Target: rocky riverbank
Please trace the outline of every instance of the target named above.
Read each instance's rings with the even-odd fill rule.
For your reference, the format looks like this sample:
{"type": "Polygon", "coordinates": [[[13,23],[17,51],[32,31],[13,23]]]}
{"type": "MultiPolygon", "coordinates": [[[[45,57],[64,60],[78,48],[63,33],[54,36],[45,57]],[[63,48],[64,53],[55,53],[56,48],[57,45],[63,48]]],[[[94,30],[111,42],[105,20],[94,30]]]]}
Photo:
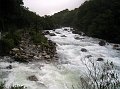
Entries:
{"type": "MultiPolygon", "coordinates": [[[[49,45],[41,44],[37,43],[37,44],[34,43],[30,34],[30,32],[25,32],[27,33],[23,33],[21,36],[21,40],[20,43],[18,47],[14,48],[10,51],[10,55],[13,56],[11,57],[15,59],[15,61],[23,62],[38,61],[43,60],[51,62],[51,61],[56,60],[57,60],[56,51],[56,44],[46,38],[47,40],[47,44],[49,45]]],[[[38,37],[37,39],[39,39],[38,37]]]]}

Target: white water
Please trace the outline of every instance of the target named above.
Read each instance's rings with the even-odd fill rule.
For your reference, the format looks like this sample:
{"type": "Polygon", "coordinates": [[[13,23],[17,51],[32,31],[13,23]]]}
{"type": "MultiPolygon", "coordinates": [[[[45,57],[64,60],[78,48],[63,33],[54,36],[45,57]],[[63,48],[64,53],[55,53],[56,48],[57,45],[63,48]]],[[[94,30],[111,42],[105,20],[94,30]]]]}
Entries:
{"type": "MultiPolygon", "coordinates": [[[[83,74],[86,73],[86,69],[82,62],[81,63],[81,59],[83,59],[88,55],[92,55],[92,59],[97,60],[97,58],[101,57],[105,60],[103,61],[112,61],[117,67],[120,72],[120,51],[114,50],[112,48],[112,44],[111,44],[104,46],[99,46],[98,44],[99,40],[88,37],[82,36],[75,34],[73,34],[70,30],[66,31],[63,30],[65,29],[57,29],[54,31],[50,30],[57,35],[55,36],[47,36],[48,38],[56,43],[57,43],[57,51],[59,58],[59,63],[53,63],[47,64],[43,62],[37,62],[26,64],[15,62],[12,63],[0,61],[0,81],[6,81],[6,82],[5,86],[8,87],[16,85],[22,85],[26,87],[28,88],[26,89],[74,89],[80,89],[80,81],[79,77],[83,74]],[[38,79],[40,81],[34,82],[36,81],[30,81],[26,78],[32,75],[35,75],[38,79]],[[77,40],[73,37],[78,36],[86,39],[78,40],[77,40]],[[81,52],[81,48],[85,48],[89,51],[87,52],[81,52]],[[13,67],[11,70],[5,68],[10,65],[14,66],[13,67]],[[66,35],[68,37],[61,37],[62,35],[66,35]],[[55,33],[57,32],[61,33],[59,34],[55,33]]],[[[3,59],[10,59],[7,57],[3,59]]],[[[66,28],[69,29],[71,28],[66,28]]]]}

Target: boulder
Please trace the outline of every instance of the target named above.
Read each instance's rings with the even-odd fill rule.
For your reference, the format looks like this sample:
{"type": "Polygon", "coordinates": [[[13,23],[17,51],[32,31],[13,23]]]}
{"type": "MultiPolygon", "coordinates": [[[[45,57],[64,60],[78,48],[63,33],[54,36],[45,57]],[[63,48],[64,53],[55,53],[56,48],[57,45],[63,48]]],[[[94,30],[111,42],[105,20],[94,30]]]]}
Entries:
{"type": "Polygon", "coordinates": [[[70,30],[73,30],[73,28],[70,28],[70,30]]]}
{"type": "Polygon", "coordinates": [[[63,35],[60,37],[68,37],[64,35],[63,35]]]}
{"type": "Polygon", "coordinates": [[[27,78],[27,79],[31,81],[38,81],[37,77],[34,75],[30,76],[27,78]]]}
{"type": "Polygon", "coordinates": [[[48,54],[44,51],[42,54],[42,56],[44,56],[48,54]]]}
{"type": "Polygon", "coordinates": [[[43,32],[44,35],[49,35],[51,33],[48,31],[43,32]]]}
{"type": "Polygon", "coordinates": [[[81,40],[85,38],[75,37],[76,40],[81,40]]]}
{"type": "Polygon", "coordinates": [[[35,55],[29,54],[28,53],[28,57],[33,58],[34,56],[35,55]]]}
{"type": "Polygon", "coordinates": [[[101,46],[105,46],[106,44],[106,42],[104,41],[100,41],[99,44],[101,46]]]}
{"type": "Polygon", "coordinates": [[[86,34],[84,33],[79,33],[83,36],[86,36],[86,34]]]}
{"type": "Polygon", "coordinates": [[[45,56],[46,59],[50,59],[51,58],[50,55],[45,55],[45,56]]]}
{"type": "Polygon", "coordinates": [[[98,58],[97,61],[104,61],[104,59],[102,58],[98,58]]]}
{"type": "Polygon", "coordinates": [[[114,48],[119,47],[119,45],[118,44],[114,44],[113,47],[114,48]]]}
{"type": "Polygon", "coordinates": [[[73,30],[72,32],[73,34],[77,34],[79,33],[75,30],[73,30]]]}
{"type": "Polygon", "coordinates": [[[36,46],[39,48],[42,46],[40,45],[36,46]]]}
{"type": "Polygon", "coordinates": [[[61,33],[57,32],[55,33],[59,34],[61,33]]]}
{"type": "Polygon", "coordinates": [[[19,55],[21,56],[14,56],[15,61],[22,62],[28,62],[27,58],[28,60],[28,56],[24,55],[19,55]]]}
{"type": "Polygon", "coordinates": [[[89,58],[93,56],[92,55],[88,55],[85,57],[89,58]]]}
{"type": "Polygon", "coordinates": [[[5,68],[9,69],[12,69],[12,65],[10,65],[5,68]]]}
{"type": "Polygon", "coordinates": [[[77,30],[73,30],[72,33],[75,34],[83,35],[83,33],[82,32],[77,30]]]}
{"type": "Polygon", "coordinates": [[[116,44],[114,46],[113,44],[113,49],[120,50],[120,45],[116,44]]]}
{"type": "Polygon", "coordinates": [[[35,48],[36,46],[37,45],[32,45],[32,48],[35,48]]]}
{"type": "Polygon", "coordinates": [[[39,60],[40,58],[36,56],[35,56],[32,58],[39,60]]]}
{"type": "Polygon", "coordinates": [[[57,36],[53,33],[48,34],[51,36],[57,36]]]}
{"type": "Polygon", "coordinates": [[[23,51],[23,48],[20,47],[20,50],[23,51]]]}
{"type": "Polygon", "coordinates": [[[83,52],[87,52],[87,49],[83,48],[80,50],[83,52]]]}
{"type": "Polygon", "coordinates": [[[64,30],[66,31],[69,30],[65,28],[64,30]]]}
{"type": "Polygon", "coordinates": [[[12,51],[17,52],[20,50],[17,48],[13,48],[12,51]]]}

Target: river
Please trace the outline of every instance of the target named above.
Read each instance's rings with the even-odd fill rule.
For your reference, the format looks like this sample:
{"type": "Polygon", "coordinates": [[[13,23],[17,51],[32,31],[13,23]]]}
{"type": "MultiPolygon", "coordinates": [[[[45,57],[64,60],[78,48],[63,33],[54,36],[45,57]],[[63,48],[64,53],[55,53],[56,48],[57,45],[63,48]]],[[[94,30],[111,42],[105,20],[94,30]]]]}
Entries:
{"type": "MultiPolygon", "coordinates": [[[[92,60],[96,61],[98,57],[99,58],[103,58],[104,60],[104,62],[109,61],[113,62],[117,69],[119,74],[120,64],[120,51],[116,50],[114,50],[112,44],[109,43],[105,46],[99,46],[98,41],[99,43],[99,39],[97,39],[85,36],[81,36],[77,34],[73,34],[69,27],[65,27],[69,30],[64,30],[65,28],[55,29],[54,31],[52,30],[49,31],[56,34],[56,36],[52,36],[46,35],[47,38],[51,40],[57,44],[57,54],[59,58],[58,62],[53,63],[37,62],[32,62],[28,64],[14,62],[11,63],[4,60],[12,60],[8,57],[1,58],[0,67],[0,81],[6,81],[5,84],[5,85],[7,88],[11,86],[17,85],[21,85],[26,87],[28,89],[80,89],[81,87],[80,80],[80,76],[85,75],[83,74],[87,72],[85,65],[82,63],[81,59],[85,59],[86,56],[91,55],[92,60]],[[31,81],[26,78],[30,76],[31,76],[34,75],[37,77],[38,81],[31,81]],[[87,52],[83,52],[82,53],[81,48],[83,48],[87,49],[87,52]],[[10,69],[6,69],[7,65],[8,66],[10,65],[14,68],[10,69]],[[81,39],[75,39],[75,37],[79,37],[81,39]]],[[[101,63],[103,62],[99,61],[97,62],[101,63]]]]}

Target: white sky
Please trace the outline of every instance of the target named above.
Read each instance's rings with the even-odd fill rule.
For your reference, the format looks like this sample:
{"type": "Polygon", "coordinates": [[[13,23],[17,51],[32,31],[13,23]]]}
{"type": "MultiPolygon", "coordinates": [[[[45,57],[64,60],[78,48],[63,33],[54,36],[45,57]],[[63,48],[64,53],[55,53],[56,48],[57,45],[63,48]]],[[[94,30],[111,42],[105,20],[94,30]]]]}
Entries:
{"type": "Polygon", "coordinates": [[[85,0],[23,0],[24,2],[24,6],[28,7],[29,9],[30,10],[34,12],[35,12],[41,16],[46,15],[51,15],[57,12],[61,11],[65,9],[67,9],[71,10],[80,6],[85,0]]]}

